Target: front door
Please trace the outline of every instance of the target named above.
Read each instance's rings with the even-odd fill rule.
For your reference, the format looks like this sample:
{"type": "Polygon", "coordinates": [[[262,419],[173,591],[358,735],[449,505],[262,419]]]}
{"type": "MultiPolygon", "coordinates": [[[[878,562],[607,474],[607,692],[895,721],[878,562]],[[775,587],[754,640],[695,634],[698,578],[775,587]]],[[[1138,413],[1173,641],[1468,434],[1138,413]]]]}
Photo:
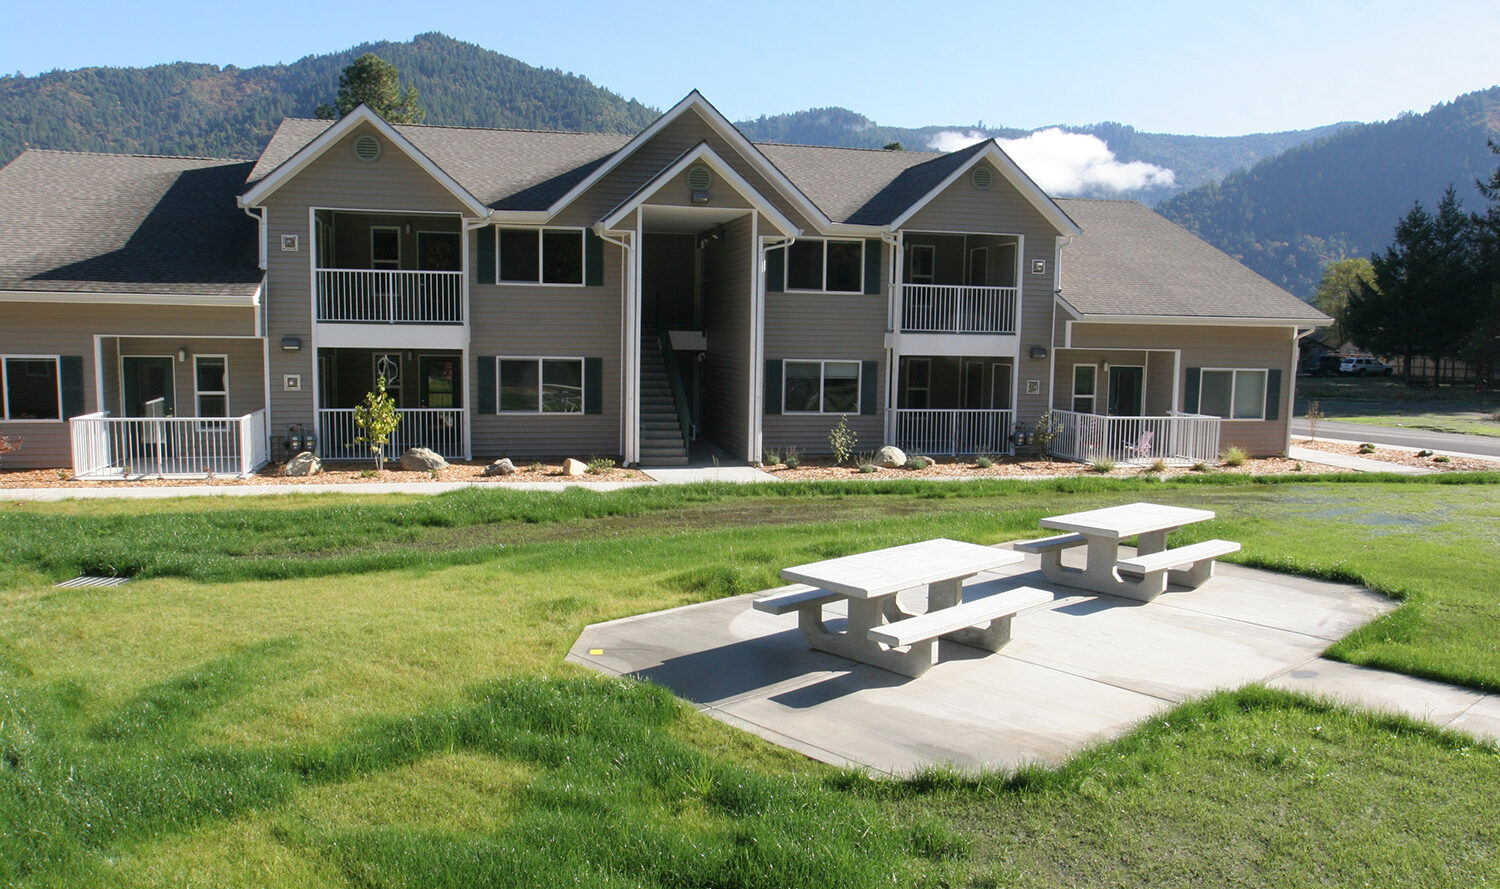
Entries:
{"type": "Polygon", "coordinates": [[[968,409],[982,409],[986,407],[984,387],[985,377],[985,363],[981,361],[964,361],[963,366],[963,408],[968,409]]]}
{"type": "Polygon", "coordinates": [[[130,417],[163,416],[174,416],[173,377],[173,361],[172,357],[152,356],[128,356],[122,358],[122,415],[130,417]]]}
{"type": "Polygon", "coordinates": [[[1143,400],[1144,368],[1140,366],[1110,366],[1109,371],[1108,414],[1112,416],[1138,416],[1142,414],[1143,400]]]}
{"type": "Polygon", "coordinates": [[[419,232],[418,237],[419,269],[425,271],[460,271],[460,241],[458,233],[432,232],[419,232]]]}
{"type": "Polygon", "coordinates": [[[459,369],[459,358],[444,356],[420,356],[419,361],[420,387],[419,393],[420,401],[419,406],[423,408],[455,408],[461,406],[462,393],[460,388],[459,369]]]}

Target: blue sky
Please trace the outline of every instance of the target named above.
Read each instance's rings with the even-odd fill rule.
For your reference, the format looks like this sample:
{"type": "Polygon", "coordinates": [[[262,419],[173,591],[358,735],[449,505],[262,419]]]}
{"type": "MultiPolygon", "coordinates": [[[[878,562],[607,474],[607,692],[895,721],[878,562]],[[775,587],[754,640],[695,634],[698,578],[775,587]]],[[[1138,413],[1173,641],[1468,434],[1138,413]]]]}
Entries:
{"type": "Polygon", "coordinates": [[[1342,120],[1382,120],[1500,82],[1500,58],[1492,44],[1500,29],[1500,2],[1363,2],[1161,3],[841,2],[672,3],[656,2],[503,2],[440,4],[311,0],[247,4],[76,2],[61,15],[44,4],[14,3],[0,29],[0,71],[27,73],[99,65],[143,65],[182,60],[251,66],[331,52],[368,40],[404,40],[424,31],[439,31],[539,66],[575,72],[622,94],[663,109],[697,87],[732,120],[835,104],[854,109],[885,125],[1036,126],[1115,120],[1145,131],[1221,135],[1310,127],[1342,120]]]}

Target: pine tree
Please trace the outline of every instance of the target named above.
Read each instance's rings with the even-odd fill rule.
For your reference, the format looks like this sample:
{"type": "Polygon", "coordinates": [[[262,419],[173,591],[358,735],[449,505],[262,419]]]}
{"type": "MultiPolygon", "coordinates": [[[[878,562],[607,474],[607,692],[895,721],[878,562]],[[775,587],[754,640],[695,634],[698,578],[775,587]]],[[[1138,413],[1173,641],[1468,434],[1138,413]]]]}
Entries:
{"type": "Polygon", "coordinates": [[[330,120],[343,117],[363,103],[389,123],[420,123],[426,118],[426,112],[418,103],[418,95],[415,86],[410,86],[403,92],[400,88],[398,71],[395,67],[373,53],[365,53],[345,68],[340,76],[339,89],[334,106],[320,105],[316,111],[318,118],[330,120]]]}

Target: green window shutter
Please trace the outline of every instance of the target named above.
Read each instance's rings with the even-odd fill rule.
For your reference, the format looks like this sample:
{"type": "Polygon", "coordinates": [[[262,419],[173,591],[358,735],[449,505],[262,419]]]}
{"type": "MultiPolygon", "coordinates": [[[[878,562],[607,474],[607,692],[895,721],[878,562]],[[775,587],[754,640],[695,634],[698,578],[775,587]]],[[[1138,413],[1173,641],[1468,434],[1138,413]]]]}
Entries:
{"type": "Polygon", "coordinates": [[[1186,369],[1186,380],[1183,411],[1187,413],[1199,413],[1201,368],[1191,367],[1186,369]]]}
{"type": "Polygon", "coordinates": [[[785,248],[778,248],[766,252],[766,259],[765,288],[766,292],[784,292],[784,278],[785,248]]]}
{"type": "Polygon", "coordinates": [[[1282,370],[1278,368],[1268,369],[1265,414],[1265,420],[1279,420],[1282,374],[1282,370]]]}
{"type": "Polygon", "coordinates": [[[866,239],[864,243],[864,293],[868,295],[874,295],[881,293],[881,279],[880,281],[882,242],[878,239],[866,239]]]}
{"type": "Polygon", "coordinates": [[[474,284],[496,284],[496,257],[497,229],[491,225],[478,230],[477,239],[477,248],[474,269],[474,284]]]}
{"type": "Polygon", "coordinates": [[[782,394],[782,361],[767,359],[765,363],[764,413],[770,415],[781,414],[782,394]]]}
{"type": "Polygon", "coordinates": [[[585,229],[584,233],[585,245],[585,285],[590,286],[602,286],[604,282],[604,241],[590,229],[585,229]]]}
{"type": "Polygon", "coordinates": [[[63,356],[59,358],[62,396],[62,418],[67,419],[84,413],[84,383],[83,360],[82,356],[63,356]]]}
{"type": "Polygon", "coordinates": [[[879,362],[874,360],[861,361],[860,415],[873,415],[877,413],[877,403],[879,362]]]}
{"type": "Polygon", "coordinates": [[[584,401],[586,414],[602,414],[602,385],[603,379],[602,358],[584,358],[584,401]]]}
{"type": "Polygon", "coordinates": [[[496,358],[492,356],[478,356],[476,378],[474,387],[477,394],[477,413],[482,414],[495,414],[498,409],[496,387],[497,380],[496,367],[496,358]]]}

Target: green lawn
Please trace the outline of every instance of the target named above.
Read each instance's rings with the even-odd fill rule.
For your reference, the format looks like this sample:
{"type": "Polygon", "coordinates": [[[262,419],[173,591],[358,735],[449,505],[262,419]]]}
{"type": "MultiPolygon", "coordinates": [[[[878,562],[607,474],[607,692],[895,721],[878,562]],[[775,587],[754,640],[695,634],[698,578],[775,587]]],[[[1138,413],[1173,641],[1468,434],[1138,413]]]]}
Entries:
{"type": "Polygon", "coordinates": [[[1397,377],[1317,377],[1298,379],[1296,415],[1305,418],[1309,401],[1317,401],[1326,419],[1358,424],[1426,429],[1434,431],[1483,435],[1500,437],[1500,392],[1475,390],[1471,385],[1445,385],[1435,388],[1421,386],[1410,387],[1397,377]]]}
{"type": "Polygon", "coordinates": [[[941,535],[987,543],[1036,534],[1041,515],[1139,499],[1209,507],[1221,518],[1194,533],[1242,540],[1246,562],[1367,583],[1408,603],[1336,649],[1345,658],[1499,690],[1499,475],[1380,481],[1253,484],[1224,476],[1179,483],[1083,479],[1047,484],[1002,483],[653,488],[605,494],[468,491],[431,498],[289,496],[254,500],[5,504],[0,510],[0,883],[25,885],[400,886],[548,885],[643,886],[1104,885],[1479,885],[1500,880],[1496,750],[1414,725],[1353,715],[1255,688],[1188,705],[1056,770],[964,780],[938,773],[886,783],[822,767],[695,714],[655,687],[598,678],[561,660],[584,624],[770,586],[783,565],[941,535]],[[128,586],[60,591],[50,583],[83,570],[134,573],[128,586]]]}

